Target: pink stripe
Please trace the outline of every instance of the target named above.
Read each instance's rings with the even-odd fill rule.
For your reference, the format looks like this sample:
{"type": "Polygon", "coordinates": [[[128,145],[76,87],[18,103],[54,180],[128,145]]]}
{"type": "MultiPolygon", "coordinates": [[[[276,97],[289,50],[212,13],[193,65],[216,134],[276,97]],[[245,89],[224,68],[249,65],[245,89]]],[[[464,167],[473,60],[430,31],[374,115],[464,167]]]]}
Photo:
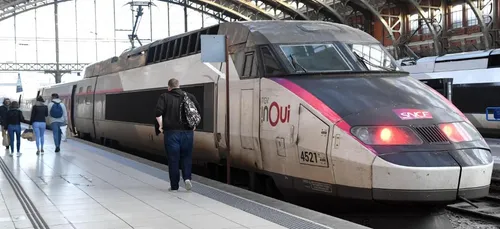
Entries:
{"type": "Polygon", "coordinates": [[[299,86],[288,80],[281,78],[274,78],[273,80],[283,86],[297,95],[304,100],[332,122],[335,123],[341,120],[342,118],[332,110],[325,104],[309,92],[299,86]]]}
{"type": "Polygon", "coordinates": [[[280,78],[272,78],[272,80],[278,83],[286,88],[298,96],[302,99],[308,104],[318,111],[338,127],[358,141],[361,144],[374,153],[377,154],[375,150],[370,146],[365,144],[356,137],[350,133],[351,126],[347,123],[336,113],[329,107],[316,97],[309,92],[298,85],[286,79],[280,78]]]}

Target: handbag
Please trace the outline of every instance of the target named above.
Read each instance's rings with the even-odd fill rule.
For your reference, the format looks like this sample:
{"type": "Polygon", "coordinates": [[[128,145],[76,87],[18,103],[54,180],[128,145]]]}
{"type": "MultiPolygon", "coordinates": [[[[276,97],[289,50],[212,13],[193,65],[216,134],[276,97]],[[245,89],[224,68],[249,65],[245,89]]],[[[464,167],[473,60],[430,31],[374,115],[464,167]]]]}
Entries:
{"type": "Polygon", "coordinates": [[[34,139],[34,134],[33,129],[28,129],[24,130],[22,134],[21,133],[21,137],[24,139],[27,139],[29,141],[33,141],[34,139]]]}

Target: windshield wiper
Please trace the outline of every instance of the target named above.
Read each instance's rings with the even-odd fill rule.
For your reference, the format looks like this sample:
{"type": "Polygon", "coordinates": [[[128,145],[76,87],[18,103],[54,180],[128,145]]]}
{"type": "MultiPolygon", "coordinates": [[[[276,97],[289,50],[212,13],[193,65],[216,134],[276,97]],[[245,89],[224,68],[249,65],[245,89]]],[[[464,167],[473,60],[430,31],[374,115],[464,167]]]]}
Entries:
{"type": "Polygon", "coordinates": [[[373,67],[379,68],[387,71],[397,71],[394,69],[392,69],[377,65],[372,63],[363,57],[362,57],[358,54],[355,52],[353,52],[355,56],[356,56],[358,60],[365,64],[365,67],[369,70],[367,66],[366,65],[367,64],[373,67]]]}
{"type": "Polygon", "coordinates": [[[306,74],[307,72],[307,70],[300,64],[296,61],[293,55],[293,54],[288,55],[290,56],[292,63],[293,66],[296,73],[298,72],[297,67],[298,65],[306,74]]]}

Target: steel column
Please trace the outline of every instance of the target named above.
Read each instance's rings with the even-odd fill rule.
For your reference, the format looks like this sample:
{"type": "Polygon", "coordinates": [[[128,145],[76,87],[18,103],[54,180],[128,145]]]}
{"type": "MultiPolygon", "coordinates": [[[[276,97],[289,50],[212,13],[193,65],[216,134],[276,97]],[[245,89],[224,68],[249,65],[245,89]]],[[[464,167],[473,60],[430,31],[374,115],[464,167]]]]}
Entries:
{"type": "Polygon", "coordinates": [[[485,23],[484,24],[483,16],[482,12],[478,10],[476,6],[473,4],[471,0],[466,0],[466,2],[470,7],[474,13],[482,30],[483,34],[483,41],[485,45],[485,49],[489,50],[491,46],[490,43],[489,34],[489,30],[485,23]]]}
{"type": "Polygon", "coordinates": [[[59,67],[59,46],[58,21],[58,3],[59,2],[55,1],[54,8],[54,13],[55,31],[55,42],[56,48],[55,46],[56,58],[56,62],[55,78],[56,83],[61,83],[61,79],[62,77],[59,67]]]}
{"type": "MultiPolygon", "coordinates": [[[[424,12],[419,2],[417,2],[414,0],[405,0],[414,6],[417,10],[418,14],[423,18],[430,31],[433,36],[433,40],[434,40],[433,44],[435,51],[436,55],[441,55],[442,51],[441,50],[440,40],[439,37],[440,37],[436,31],[432,23],[429,22],[429,18],[427,18],[424,14],[424,12]]],[[[429,9],[429,14],[431,13],[429,9]]],[[[442,14],[444,13],[442,12],[441,12],[442,14]]]]}

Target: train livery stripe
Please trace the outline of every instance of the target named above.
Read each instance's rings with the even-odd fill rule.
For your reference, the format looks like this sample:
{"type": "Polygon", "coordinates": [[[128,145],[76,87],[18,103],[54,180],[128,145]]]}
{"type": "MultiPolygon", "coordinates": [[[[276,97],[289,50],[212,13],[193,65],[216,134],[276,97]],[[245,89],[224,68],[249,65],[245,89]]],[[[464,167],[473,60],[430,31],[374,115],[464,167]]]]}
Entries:
{"type": "Polygon", "coordinates": [[[286,79],[282,78],[269,78],[272,80],[286,88],[298,96],[332,122],[338,127],[344,131],[355,139],[369,150],[376,154],[376,152],[371,146],[367,145],[360,141],[357,137],[353,136],[350,132],[351,126],[347,123],[335,112],[329,107],[316,97],[309,92],[298,85],[286,79]]]}

